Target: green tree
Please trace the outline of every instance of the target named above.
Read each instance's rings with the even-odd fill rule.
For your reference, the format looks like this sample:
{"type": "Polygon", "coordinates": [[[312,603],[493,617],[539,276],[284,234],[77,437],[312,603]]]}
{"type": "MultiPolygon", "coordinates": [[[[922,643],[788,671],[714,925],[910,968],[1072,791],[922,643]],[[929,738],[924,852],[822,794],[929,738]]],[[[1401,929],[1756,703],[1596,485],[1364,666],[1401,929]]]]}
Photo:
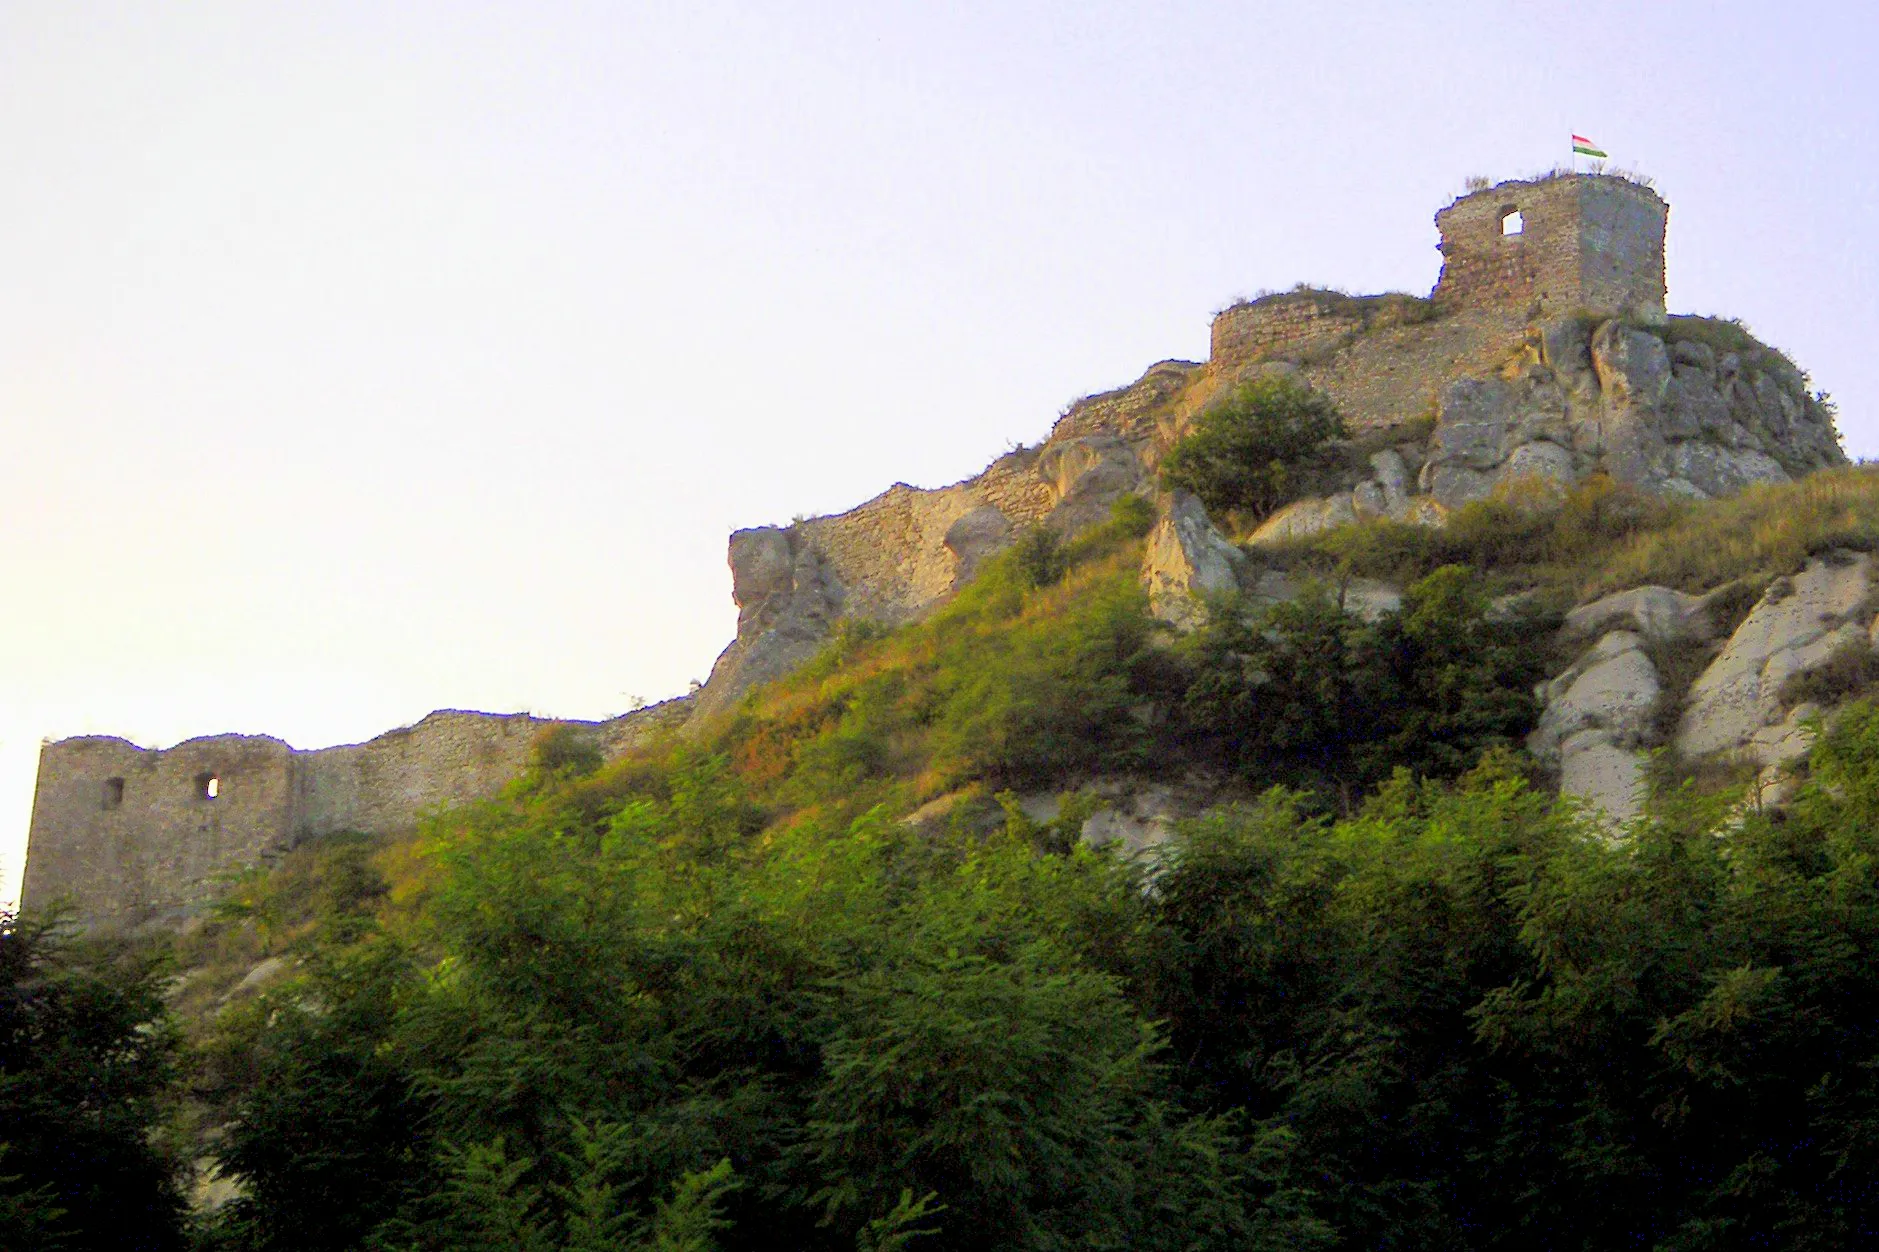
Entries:
{"type": "Polygon", "coordinates": [[[315,951],[312,976],[294,993],[278,995],[229,1023],[218,1049],[243,1055],[251,1074],[214,1151],[222,1172],[245,1180],[245,1194],[219,1214],[217,1223],[230,1243],[267,1252],[335,1252],[356,1247],[397,1205],[422,1172],[421,1126],[429,1108],[414,1090],[414,1076],[391,1043],[400,1000],[409,994],[418,974],[408,955],[380,935],[347,947],[315,951]]]}
{"type": "Polygon", "coordinates": [[[1243,511],[1258,519],[1310,490],[1317,474],[1335,462],[1335,441],[1348,437],[1344,422],[1328,397],[1294,378],[1277,376],[1242,384],[1227,399],[1202,413],[1191,431],[1173,446],[1161,464],[1163,485],[1192,491],[1211,512],[1243,511]]]}
{"type": "Polygon", "coordinates": [[[182,1205],[172,1162],[153,1145],[174,1075],[176,1040],[159,995],[159,966],[153,957],[102,943],[80,943],[62,934],[56,921],[0,913],[0,1170],[0,1209],[44,1240],[31,1245],[75,1249],[167,1250],[182,1246],[182,1205]]]}

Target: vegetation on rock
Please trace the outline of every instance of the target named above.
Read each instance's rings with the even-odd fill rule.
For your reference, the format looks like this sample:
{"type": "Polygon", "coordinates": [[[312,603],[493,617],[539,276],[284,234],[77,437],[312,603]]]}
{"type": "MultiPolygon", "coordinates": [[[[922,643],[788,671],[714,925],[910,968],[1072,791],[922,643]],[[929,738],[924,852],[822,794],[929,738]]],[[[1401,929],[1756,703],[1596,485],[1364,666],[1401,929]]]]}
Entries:
{"type": "MultiPolygon", "coordinates": [[[[1599,481],[1553,502],[1496,499],[1438,532],[1372,525],[1323,536],[1285,555],[1323,579],[1284,604],[1216,603],[1204,628],[1180,640],[1150,617],[1138,580],[1145,518],[1138,502],[1079,539],[1034,540],[1000,557],[938,613],[894,631],[848,624],[821,657],[703,728],[603,764],[573,735],[542,741],[534,767],[498,800],[438,814],[416,835],[316,840],[231,883],[221,909],[173,943],[175,1017],[162,1008],[157,957],[70,943],[30,920],[0,927],[0,1216],[36,1247],[267,1249],[754,1249],[1374,1248],[1859,1246],[1875,1234],[1879,1181],[1879,709],[1853,703],[1826,727],[1796,799],[1777,812],[1675,790],[1620,840],[1531,785],[1521,751],[1553,631],[1534,604],[1597,585],[1614,565],[1698,590],[1769,575],[1836,543],[1879,543],[1873,477],[1851,470],[1703,506],[1658,505],[1599,481]],[[1073,796],[1050,822],[1027,814],[1043,794],[1148,775],[1208,775],[1221,802],[1148,861],[1078,839],[1097,797],[1073,796]],[[191,1125],[237,1199],[187,1220],[168,1151],[191,1125]],[[1408,574],[1401,607],[1359,617],[1338,592],[1355,570],[1408,574]]],[[[1862,691],[1871,661],[1853,652],[1817,681],[1862,691]]]]}
{"type": "Polygon", "coordinates": [[[1211,512],[1242,511],[1256,520],[1312,490],[1317,474],[1335,464],[1334,442],[1349,436],[1331,399],[1290,376],[1278,375],[1242,384],[1223,401],[1199,415],[1191,432],[1175,443],[1161,463],[1163,485],[1192,491],[1211,512]]]}

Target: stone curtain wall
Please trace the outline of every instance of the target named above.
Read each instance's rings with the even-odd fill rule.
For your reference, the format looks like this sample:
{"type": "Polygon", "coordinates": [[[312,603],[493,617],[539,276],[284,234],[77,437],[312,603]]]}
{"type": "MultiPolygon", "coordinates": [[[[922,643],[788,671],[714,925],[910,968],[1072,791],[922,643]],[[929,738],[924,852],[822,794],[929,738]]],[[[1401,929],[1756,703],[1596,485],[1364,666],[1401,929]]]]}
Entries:
{"type": "Polygon", "coordinates": [[[214,896],[219,874],[252,865],[302,839],[345,831],[388,832],[409,828],[428,810],[489,798],[528,767],[537,738],[550,727],[571,725],[589,730],[609,756],[677,724],[678,701],[598,724],[446,710],[365,743],[301,752],[274,738],[230,735],[192,740],[166,750],[143,749],[117,738],[87,737],[48,744],[41,754],[21,904],[41,909],[67,898],[84,926],[130,927],[178,922],[214,896]],[[207,776],[218,782],[214,799],[203,794],[207,776]]]}
{"type": "Polygon", "coordinates": [[[1286,293],[1231,307],[1218,314],[1212,323],[1210,357],[1213,361],[1247,361],[1266,356],[1296,354],[1312,344],[1329,341],[1363,329],[1365,322],[1361,312],[1336,307],[1333,302],[1313,293],[1286,293]]]}
{"type": "Polygon", "coordinates": [[[1652,190],[1629,180],[1603,175],[1562,175],[1525,182],[1508,182],[1458,199],[1435,216],[1445,261],[1433,297],[1442,308],[1495,308],[1555,315],[1583,310],[1621,314],[1641,307],[1662,312],[1665,297],[1663,256],[1667,206],[1652,190]],[[1503,220],[1511,211],[1521,214],[1523,229],[1519,234],[1503,234],[1503,220]]]}
{"type": "Polygon", "coordinates": [[[295,838],[349,831],[388,831],[411,825],[424,810],[494,794],[528,767],[536,739],[555,723],[523,714],[497,715],[447,710],[432,713],[414,726],[389,732],[366,743],[296,753],[296,803],[291,832],[295,838]]]}

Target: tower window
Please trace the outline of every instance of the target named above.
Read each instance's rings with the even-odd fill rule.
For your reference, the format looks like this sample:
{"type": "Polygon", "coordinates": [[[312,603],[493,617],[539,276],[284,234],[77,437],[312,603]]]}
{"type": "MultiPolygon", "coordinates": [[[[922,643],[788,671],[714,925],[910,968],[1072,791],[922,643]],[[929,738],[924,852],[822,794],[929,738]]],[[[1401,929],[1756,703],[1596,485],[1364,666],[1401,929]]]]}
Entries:
{"type": "Polygon", "coordinates": [[[1524,219],[1522,214],[1516,207],[1509,206],[1502,211],[1500,222],[1502,236],[1517,236],[1522,234],[1524,230],[1524,219]]]}
{"type": "Polygon", "coordinates": [[[205,772],[196,776],[197,795],[199,799],[208,800],[218,799],[221,791],[219,776],[205,772]]]}
{"type": "Polygon", "coordinates": [[[107,811],[119,808],[123,801],[125,786],[125,779],[121,777],[113,777],[104,781],[102,788],[101,801],[101,808],[107,811]]]}

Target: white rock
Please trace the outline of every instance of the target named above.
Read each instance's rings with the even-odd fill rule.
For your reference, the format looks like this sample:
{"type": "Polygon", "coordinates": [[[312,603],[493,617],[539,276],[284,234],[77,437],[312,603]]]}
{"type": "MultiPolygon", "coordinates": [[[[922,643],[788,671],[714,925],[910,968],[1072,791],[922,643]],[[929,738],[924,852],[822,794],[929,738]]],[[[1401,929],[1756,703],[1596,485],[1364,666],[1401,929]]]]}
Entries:
{"type": "Polygon", "coordinates": [[[1349,492],[1337,495],[1297,501],[1278,510],[1256,529],[1249,541],[1257,545],[1272,544],[1309,537],[1358,520],[1357,509],[1349,492]]]}
{"type": "Polygon", "coordinates": [[[1563,744],[1560,768],[1560,789],[1562,794],[1582,801],[1608,824],[1621,825],[1635,817],[1641,810],[1646,791],[1644,770],[1646,758],[1641,751],[1619,747],[1605,730],[1589,729],[1575,734],[1563,744]]]}
{"type": "Polygon", "coordinates": [[[1536,441],[1517,446],[1497,474],[1499,483],[1512,483],[1522,480],[1537,481],[1559,488],[1571,487],[1576,478],[1572,453],[1558,444],[1550,441],[1536,441]]]}
{"type": "Polygon", "coordinates": [[[1680,723],[1676,743],[1680,752],[1691,757],[1750,747],[1759,755],[1774,746],[1756,740],[1756,733],[1785,719],[1778,691],[1785,679],[1818,666],[1865,631],[1865,623],[1849,621],[1863,606],[1870,591],[1871,558],[1864,553],[1833,560],[1813,559],[1799,575],[1775,583],[1692,687],[1689,705],[1680,723]]]}
{"type": "Polygon", "coordinates": [[[1662,689],[1655,667],[1642,649],[1643,639],[1636,633],[1621,630],[1608,633],[1564,672],[1542,689],[1541,696],[1545,706],[1537,727],[1529,738],[1529,748],[1544,764],[1561,764],[1565,743],[1587,730],[1598,730],[1616,747],[1634,747],[1645,735],[1662,689]]]}
{"type": "Polygon", "coordinates": [[[1403,598],[1402,591],[1394,586],[1372,579],[1352,578],[1342,588],[1342,605],[1349,612],[1368,622],[1376,622],[1387,614],[1400,610],[1403,598]]]}
{"type": "Polygon", "coordinates": [[[1693,440],[1673,445],[1670,451],[1670,469],[1674,477],[1690,484],[1709,497],[1726,495],[1752,484],[1790,481],[1790,477],[1780,463],[1766,453],[1750,449],[1734,449],[1707,442],[1693,440]]]}
{"type": "Polygon", "coordinates": [[[1568,634],[1588,636],[1620,628],[1632,630],[1652,641],[1669,641],[1706,638],[1711,630],[1701,598],[1660,586],[1648,585],[1610,594],[1566,614],[1564,625],[1568,634]]]}
{"type": "Polygon", "coordinates": [[[1151,613],[1185,631],[1199,626],[1205,619],[1204,597],[1238,591],[1238,569],[1244,562],[1244,555],[1212,525],[1199,501],[1189,493],[1178,491],[1162,501],[1161,516],[1146,543],[1141,577],[1149,593],[1151,613]]]}
{"type": "Polygon", "coordinates": [[[1488,497],[1492,494],[1496,480],[1493,474],[1461,465],[1432,463],[1424,468],[1422,478],[1428,494],[1445,509],[1452,510],[1488,497]]]}
{"type": "Polygon", "coordinates": [[[1408,512],[1411,481],[1407,466],[1399,452],[1392,447],[1372,454],[1369,459],[1376,483],[1383,496],[1386,515],[1399,520],[1408,512]]]}
{"type": "Polygon", "coordinates": [[[1115,807],[1106,808],[1086,819],[1080,831],[1081,840],[1093,847],[1103,847],[1120,842],[1123,852],[1133,857],[1153,852],[1173,837],[1180,809],[1169,787],[1150,787],[1143,791],[1123,797],[1115,807]]]}

